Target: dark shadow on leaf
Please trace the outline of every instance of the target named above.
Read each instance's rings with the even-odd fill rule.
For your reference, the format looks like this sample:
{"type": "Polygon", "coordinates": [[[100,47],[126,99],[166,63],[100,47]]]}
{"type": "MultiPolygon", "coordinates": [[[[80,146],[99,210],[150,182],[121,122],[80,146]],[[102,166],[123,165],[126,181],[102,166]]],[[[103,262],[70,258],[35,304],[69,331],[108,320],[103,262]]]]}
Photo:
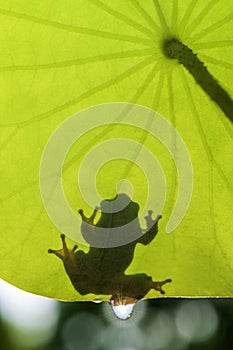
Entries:
{"type": "MultiPolygon", "coordinates": [[[[171,281],[171,279],[167,279],[163,281],[153,281],[151,277],[144,274],[126,275],[125,272],[132,261],[134,256],[134,251],[137,244],[148,245],[154,239],[158,232],[158,225],[161,215],[157,215],[155,219],[152,218],[152,211],[150,210],[145,218],[147,226],[146,231],[140,228],[138,217],[139,205],[131,200],[126,194],[120,194],[112,200],[105,200],[101,202],[101,216],[95,225],[94,222],[98,211],[97,207],[89,218],[85,216],[82,210],[79,210],[82,220],[81,232],[83,236],[90,245],[88,254],[78,249],[76,244],[71,250],[67,246],[64,233],[61,235],[62,243],[62,248],[58,250],[49,249],[48,253],[53,253],[62,260],[66,271],[74,287],[82,296],[90,293],[98,295],[110,295],[112,300],[118,300],[127,299],[136,301],[143,298],[152,288],[164,295],[163,285],[171,281]],[[121,228],[128,224],[137,238],[129,243],[122,245],[111,247],[99,248],[92,245],[98,234],[98,228],[106,228],[106,243],[110,233],[108,228],[121,228]]],[[[127,228],[124,233],[127,235],[127,228]]]]}

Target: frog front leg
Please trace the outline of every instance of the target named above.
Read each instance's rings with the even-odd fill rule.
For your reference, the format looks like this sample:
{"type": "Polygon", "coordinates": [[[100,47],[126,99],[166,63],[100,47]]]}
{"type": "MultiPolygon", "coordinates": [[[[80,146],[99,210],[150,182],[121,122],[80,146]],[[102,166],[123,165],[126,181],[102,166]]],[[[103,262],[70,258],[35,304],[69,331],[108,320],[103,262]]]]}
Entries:
{"type": "Polygon", "coordinates": [[[76,264],[75,257],[75,253],[78,248],[78,246],[76,245],[71,249],[68,248],[65,239],[65,235],[63,234],[60,235],[62,242],[62,248],[57,250],[49,249],[47,253],[54,254],[62,260],[65,266],[68,265],[72,266],[70,265],[76,264]]]}
{"type": "Polygon", "coordinates": [[[84,213],[83,209],[79,209],[78,212],[80,215],[82,219],[82,222],[86,223],[92,226],[94,226],[94,221],[98,211],[99,211],[100,208],[99,207],[95,207],[95,210],[94,208],[93,212],[90,217],[87,217],[84,213]]]}
{"type": "Polygon", "coordinates": [[[158,214],[154,220],[152,217],[152,215],[153,211],[151,210],[148,211],[148,216],[145,217],[146,222],[147,226],[146,230],[143,230],[141,231],[146,232],[139,238],[138,243],[140,243],[144,245],[148,245],[154,238],[157,234],[158,232],[158,223],[159,221],[162,217],[162,215],[158,214]]]}

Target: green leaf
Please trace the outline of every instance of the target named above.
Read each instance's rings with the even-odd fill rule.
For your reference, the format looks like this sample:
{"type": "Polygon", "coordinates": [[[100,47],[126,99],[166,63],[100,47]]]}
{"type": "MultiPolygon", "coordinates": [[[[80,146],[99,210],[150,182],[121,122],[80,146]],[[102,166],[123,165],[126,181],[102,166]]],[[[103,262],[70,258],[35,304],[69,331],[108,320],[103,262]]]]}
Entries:
{"type": "MultiPolygon", "coordinates": [[[[171,122],[183,139],[191,158],[194,174],[194,185],[190,205],[184,219],[172,233],[166,234],[166,226],[177,198],[179,187],[175,165],[164,146],[149,133],[125,125],[106,129],[102,127],[91,131],[75,143],[67,156],[63,170],[63,185],[68,202],[75,212],[79,208],[92,212],[77,187],[77,172],[82,159],[91,148],[104,141],[114,138],[129,138],[148,148],[158,160],[165,173],[167,185],[167,195],[158,235],[148,246],[137,245],[132,265],[126,270],[127,274],[145,273],[155,280],[172,279],[172,283],[164,287],[167,296],[232,296],[233,286],[232,182],[233,172],[232,124],[216,104],[201,88],[186,69],[176,61],[165,57],[162,47],[163,41],[171,37],[176,37],[194,51],[224,89],[232,96],[233,67],[232,60],[233,5],[228,0],[188,1],[160,1],[156,0],[138,1],[108,0],[34,1],[1,1],[0,6],[1,34],[0,39],[1,54],[0,59],[1,92],[0,117],[0,165],[1,183],[0,187],[1,223],[0,276],[7,281],[30,292],[64,300],[92,300],[95,296],[91,294],[81,296],[73,288],[61,263],[47,252],[49,248],[60,248],[59,231],[47,216],[41,197],[39,183],[39,170],[43,151],[51,135],[58,126],[77,112],[97,104],[112,102],[131,102],[153,109],[171,122]]],[[[111,198],[115,193],[115,183],[123,177],[131,181],[134,187],[134,199],[142,208],[146,200],[147,192],[146,178],[137,166],[123,159],[102,166],[97,177],[97,187],[103,198],[111,198]]],[[[146,297],[155,297],[159,293],[151,289],[146,297]]]]}

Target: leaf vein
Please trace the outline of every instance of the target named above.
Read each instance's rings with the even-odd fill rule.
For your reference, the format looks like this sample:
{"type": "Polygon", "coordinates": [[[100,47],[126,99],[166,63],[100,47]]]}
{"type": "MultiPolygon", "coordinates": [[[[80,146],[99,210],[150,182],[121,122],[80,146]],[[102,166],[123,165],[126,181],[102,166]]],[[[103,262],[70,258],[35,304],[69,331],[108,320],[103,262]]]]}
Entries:
{"type": "Polygon", "coordinates": [[[135,36],[126,35],[115,33],[107,32],[99,30],[83,27],[74,26],[42,18],[12,11],[10,10],[0,9],[0,14],[20,19],[29,21],[40,24],[49,26],[54,27],[58,29],[70,32],[75,33],[93,36],[100,37],[112,40],[117,40],[142,44],[152,46],[151,39],[143,38],[135,36]]]}

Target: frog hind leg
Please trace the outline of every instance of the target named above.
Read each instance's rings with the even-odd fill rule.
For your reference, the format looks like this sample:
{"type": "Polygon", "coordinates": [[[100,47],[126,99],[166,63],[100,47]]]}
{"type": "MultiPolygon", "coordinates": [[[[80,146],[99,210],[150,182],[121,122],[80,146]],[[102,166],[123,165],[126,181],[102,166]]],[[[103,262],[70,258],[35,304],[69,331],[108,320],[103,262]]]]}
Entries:
{"type": "Polygon", "coordinates": [[[158,291],[162,294],[165,294],[165,291],[162,289],[163,285],[166,285],[164,284],[169,283],[173,281],[171,279],[167,279],[163,281],[152,281],[152,288],[158,291]]]}
{"type": "Polygon", "coordinates": [[[171,279],[167,279],[163,281],[153,281],[151,276],[147,276],[146,274],[137,274],[135,275],[127,275],[121,276],[117,279],[113,279],[111,282],[111,286],[109,286],[109,290],[112,295],[112,300],[117,300],[119,295],[124,299],[125,298],[139,300],[144,298],[148,292],[152,289],[159,291],[161,294],[165,294],[165,292],[162,288],[164,284],[171,282],[171,279]]]}

